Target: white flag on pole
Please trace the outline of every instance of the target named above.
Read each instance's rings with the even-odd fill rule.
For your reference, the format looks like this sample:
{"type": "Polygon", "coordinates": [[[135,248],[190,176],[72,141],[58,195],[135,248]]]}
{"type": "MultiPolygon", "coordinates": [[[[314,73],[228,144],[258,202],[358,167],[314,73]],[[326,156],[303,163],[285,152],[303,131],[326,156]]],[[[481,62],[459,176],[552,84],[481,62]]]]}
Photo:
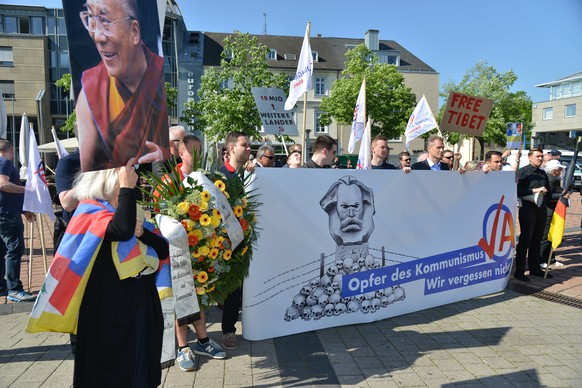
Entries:
{"type": "Polygon", "coordinates": [[[54,126],[51,128],[51,132],[55,143],[55,146],[58,158],[60,159],[68,155],[68,153],[59,140],[55,129],[54,126]]]}
{"type": "Polygon", "coordinates": [[[405,131],[406,141],[406,149],[409,150],[409,143],[417,137],[433,129],[438,127],[429,105],[424,95],[423,95],[410,117],[405,131]]]}
{"type": "Polygon", "coordinates": [[[367,124],[364,131],[362,136],[356,169],[371,169],[371,121],[372,120],[368,119],[367,124]]]}
{"type": "Polygon", "coordinates": [[[348,147],[348,152],[351,153],[354,151],[356,142],[362,138],[364,132],[366,109],[366,81],[364,77],[358,96],[354,110],[354,114],[353,119],[350,135],[348,147]]]}
{"type": "Polygon", "coordinates": [[[289,95],[284,106],[285,110],[289,110],[293,108],[296,102],[301,96],[305,92],[312,89],[313,60],[312,53],[309,41],[309,24],[306,28],[306,30],[298,63],[297,71],[295,77],[290,83],[289,95]]]}
{"type": "Polygon", "coordinates": [[[47,214],[54,222],[54,212],[48,186],[45,177],[44,165],[41,159],[33,129],[29,128],[29,145],[28,170],[25,190],[23,210],[35,213],[42,213],[47,214]]]}
{"type": "Polygon", "coordinates": [[[6,139],[7,131],[6,132],[7,126],[7,115],[5,107],[4,98],[3,100],[3,95],[0,91],[0,138],[5,139],[6,139]]]}

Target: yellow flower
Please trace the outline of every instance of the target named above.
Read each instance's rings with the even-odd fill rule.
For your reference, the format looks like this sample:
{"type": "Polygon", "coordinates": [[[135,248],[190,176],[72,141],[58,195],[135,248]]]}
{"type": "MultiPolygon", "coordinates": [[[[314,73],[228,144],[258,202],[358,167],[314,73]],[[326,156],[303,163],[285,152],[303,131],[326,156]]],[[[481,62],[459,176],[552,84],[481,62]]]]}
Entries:
{"type": "Polygon", "coordinates": [[[202,201],[199,207],[201,211],[207,211],[208,209],[208,202],[204,201],[202,201]]]}
{"type": "Polygon", "coordinates": [[[208,255],[210,250],[208,246],[206,245],[198,248],[198,253],[203,256],[207,256],[208,255]]]}
{"type": "Polygon", "coordinates": [[[219,246],[224,242],[225,238],[223,236],[219,236],[214,240],[217,242],[217,246],[219,246]]]}
{"type": "Polygon", "coordinates": [[[246,208],[248,204],[248,201],[246,197],[244,197],[241,199],[243,208],[246,208]]]}
{"type": "Polygon", "coordinates": [[[242,206],[235,206],[233,210],[234,210],[235,215],[239,218],[242,217],[243,213],[243,209],[242,206]]]}
{"type": "Polygon", "coordinates": [[[247,252],[248,248],[248,246],[246,246],[242,249],[241,254],[242,255],[243,255],[247,252]]]}
{"type": "Polygon", "coordinates": [[[199,223],[200,221],[200,225],[205,226],[209,226],[211,222],[211,216],[210,218],[207,214],[203,214],[200,218],[199,223]]]}
{"type": "Polygon", "coordinates": [[[183,221],[187,224],[187,229],[189,232],[195,229],[196,223],[193,221],[189,219],[183,221]]]}
{"type": "Polygon", "coordinates": [[[230,260],[232,256],[232,252],[229,248],[228,250],[225,250],[223,254],[223,259],[226,261],[230,260]]]}
{"type": "Polygon", "coordinates": [[[212,284],[211,286],[207,288],[206,292],[209,293],[213,291],[214,291],[215,287],[215,284],[212,284]]]}
{"type": "Polygon", "coordinates": [[[176,212],[180,215],[186,214],[189,208],[189,206],[188,202],[180,202],[176,207],[176,212]]]}
{"type": "Polygon", "coordinates": [[[205,190],[200,193],[202,201],[206,202],[210,201],[211,197],[210,193],[207,191],[205,190]]]}
{"type": "Polygon", "coordinates": [[[206,271],[200,271],[197,275],[197,281],[200,283],[205,283],[208,279],[208,275],[206,271]]]}
{"type": "Polygon", "coordinates": [[[215,186],[221,190],[223,193],[226,188],[226,187],[225,183],[221,180],[218,180],[214,182],[215,186]]]}
{"type": "Polygon", "coordinates": [[[211,219],[211,225],[216,228],[217,227],[220,225],[221,219],[219,215],[218,217],[212,216],[211,219]]]}
{"type": "Polygon", "coordinates": [[[198,259],[196,258],[200,257],[200,255],[197,249],[196,251],[192,252],[191,255],[193,258],[198,259]]]}
{"type": "Polygon", "coordinates": [[[211,259],[216,259],[219,253],[219,250],[216,248],[211,248],[208,255],[211,259]]]}
{"type": "Polygon", "coordinates": [[[191,232],[191,233],[195,235],[198,239],[199,240],[203,239],[203,234],[201,230],[197,229],[196,229],[191,232]]]}
{"type": "Polygon", "coordinates": [[[206,292],[204,288],[202,287],[197,287],[196,290],[196,294],[199,295],[204,295],[206,292]]]}
{"type": "Polygon", "coordinates": [[[218,209],[214,208],[213,210],[212,208],[212,217],[221,217],[220,213],[218,209]]]}

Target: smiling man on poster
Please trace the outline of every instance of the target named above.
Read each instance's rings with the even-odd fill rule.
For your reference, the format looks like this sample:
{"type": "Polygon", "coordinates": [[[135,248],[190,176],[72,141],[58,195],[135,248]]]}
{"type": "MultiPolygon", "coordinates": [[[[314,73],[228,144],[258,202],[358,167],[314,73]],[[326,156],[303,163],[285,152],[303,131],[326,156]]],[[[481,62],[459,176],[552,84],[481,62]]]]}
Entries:
{"type": "Polygon", "coordinates": [[[78,97],[77,108],[81,165],[83,171],[96,170],[124,165],[131,156],[138,156],[140,163],[146,163],[158,159],[168,159],[168,116],[164,85],[163,58],[150,50],[142,41],[137,0],[88,0],[79,15],[83,26],[89,32],[102,61],[96,66],[84,71],[81,79],[82,89],[78,97]],[[155,156],[150,153],[157,150],[155,156]]]}

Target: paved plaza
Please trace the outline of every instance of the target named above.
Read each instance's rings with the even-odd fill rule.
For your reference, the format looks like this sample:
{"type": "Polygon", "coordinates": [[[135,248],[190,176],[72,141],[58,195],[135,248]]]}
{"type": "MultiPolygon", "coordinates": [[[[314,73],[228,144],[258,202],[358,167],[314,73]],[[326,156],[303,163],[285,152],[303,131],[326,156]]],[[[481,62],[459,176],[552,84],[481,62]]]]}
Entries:
{"type": "MultiPolygon", "coordinates": [[[[371,323],[321,330],[268,340],[250,342],[239,337],[239,348],[229,352],[226,360],[197,359],[197,371],[183,373],[176,365],[163,371],[163,387],[434,387],[466,386],[471,387],[582,387],[582,246],[579,226],[582,213],[579,194],[575,194],[568,214],[564,242],[556,253],[565,266],[551,270],[554,279],[532,278],[531,284],[511,280],[507,289],[502,292],[371,323]]],[[[8,303],[5,297],[0,297],[0,387],[67,387],[72,385],[73,363],[68,334],[47,333],[29,334],[23,331],[32,303],[8,303]]],[[[40,244],[34,236],[31,291],[37,293],[44,275],[40,244]]],[[[208,315],[210,337],[221,342],[220,320],[221,311],[214,307],[208,315]]],[[[22,279],[26,287],[28,276],[28,256],[23,261],[22,279]]],[[[47,251],[52,254],[52,245],[47,235],[47,251]]],[[[190,342],[195,340],[194,332],[189,332],[190,342]]],[[[239,321],[238,334],[242,332],[239,321]]]]}

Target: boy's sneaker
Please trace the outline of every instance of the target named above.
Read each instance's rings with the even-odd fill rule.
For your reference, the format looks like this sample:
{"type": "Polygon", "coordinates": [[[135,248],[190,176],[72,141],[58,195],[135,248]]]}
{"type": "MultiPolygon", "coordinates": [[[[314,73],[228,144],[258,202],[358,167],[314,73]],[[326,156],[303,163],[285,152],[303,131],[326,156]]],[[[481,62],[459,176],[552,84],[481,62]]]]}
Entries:
{"type": "Polygon", "coordinates": [[[33,302],[36,300],[36,296],[34,296],[29,293],[24,291],[25,290],[21,290],[19,291],[9,291],[8,294],[7,298],[9,301],[18,302],[33,302]]]}
{"type": "Polygon", "coordinates": [[[215,359],[222,359],[226,358],[226,354],[223,350],[217,343],[210,339],[206,344],[202,344],[198,341],[195,343],[193,352],[198,355],[205,356],[215,359]]]}
{"type": "Polygon", "coordinates": [[[235,333],[225,333],[223,337],[223,346],[227,349],[231,349],[229,350],[236,349],[238,345],[237,339],[236,341],[235,333]]]}
{"type": "Polygon", "coordinates": [[[177,356],[177,360],[179,368],[184,371],[190,371],[194,369],[195,367],[194,359],[195,357],[190,348],[188,347],[178,351],[177,356]]]}

